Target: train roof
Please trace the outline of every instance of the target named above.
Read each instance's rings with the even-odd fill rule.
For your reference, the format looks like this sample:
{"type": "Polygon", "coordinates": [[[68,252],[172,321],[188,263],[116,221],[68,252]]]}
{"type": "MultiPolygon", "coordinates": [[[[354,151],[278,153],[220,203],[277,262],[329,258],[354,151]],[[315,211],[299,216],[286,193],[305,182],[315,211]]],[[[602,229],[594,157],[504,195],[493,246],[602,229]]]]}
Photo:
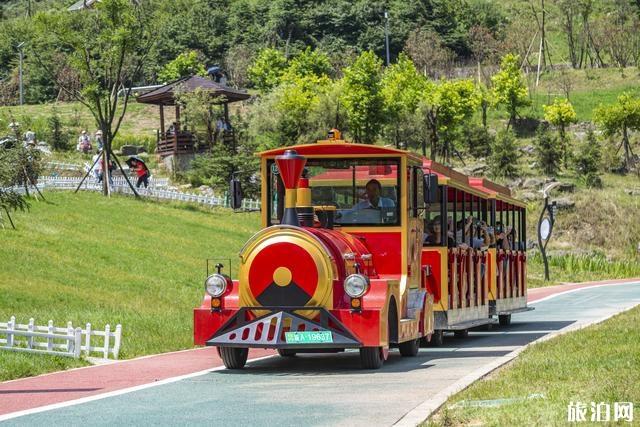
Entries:
{"type": "Polygon", "coordinates": [[[378,156],[382,157],[387,156],[393,157],[404,156],[415,162],[421,162],[421,156],[411,152],[390,147],[366,144],[353,143],[345,140],[320,140],[315,143],[282,147],[257,153],[261,158],[267,157],[271,157],[283,154],[287,150],[294,149],[298,154],[306,156],[333,157],[340,158],[346,156],[352,157],[365,156],[363,157],[378,156]]]}
{"type": "Polygon", "coordinates": [[[423,161],[423,170],[426,172],[434,173],[439,177],[439,181],[471,193],[481,192],[485,197],[490,197],[502,202],[522,207],[526,207],[525,203],[514,198],[509,188],[501,185],[482,177],[471,177],[446,166],[426,158],[423,161]]]}

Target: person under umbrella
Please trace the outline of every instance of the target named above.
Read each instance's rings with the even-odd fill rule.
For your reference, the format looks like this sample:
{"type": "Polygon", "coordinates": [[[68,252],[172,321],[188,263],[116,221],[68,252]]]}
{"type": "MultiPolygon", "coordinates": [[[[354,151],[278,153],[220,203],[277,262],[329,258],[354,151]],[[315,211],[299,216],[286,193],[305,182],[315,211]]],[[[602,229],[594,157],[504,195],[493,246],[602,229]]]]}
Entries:
{"type": "Polygon", "coordinates": [[[143,160],[136,156],[131,156],[126,161],[127,165],[136,172],[138,179],[136,186],[136,188],[140,188],[141,184],[144,184],[145,188],[148,188],[149,169],[148,168],[143,160]]]}

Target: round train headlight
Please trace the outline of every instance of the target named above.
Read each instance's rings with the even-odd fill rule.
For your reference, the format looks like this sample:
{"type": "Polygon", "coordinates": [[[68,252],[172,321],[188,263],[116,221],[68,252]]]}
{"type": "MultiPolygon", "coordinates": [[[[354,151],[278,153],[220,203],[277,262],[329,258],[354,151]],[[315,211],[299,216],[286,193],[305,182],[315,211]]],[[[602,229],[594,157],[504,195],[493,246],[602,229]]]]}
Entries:
{"type": "Polygon", "coordinates": [[[344,283],[344,287],[346,294],[352,298],[358,298],[363,296],[367,292],[369,285],[369,280],[367,277],[360,274],[352,274],[345,279],[344,283]]]}
{"type": "Polygon", "coordinates": [[[208,277],[205,281],[205,289],[208,294],[213,297],[219,297],[226,291],[228,282],[226,277],[220,274],[213,274],[208,277]]]}

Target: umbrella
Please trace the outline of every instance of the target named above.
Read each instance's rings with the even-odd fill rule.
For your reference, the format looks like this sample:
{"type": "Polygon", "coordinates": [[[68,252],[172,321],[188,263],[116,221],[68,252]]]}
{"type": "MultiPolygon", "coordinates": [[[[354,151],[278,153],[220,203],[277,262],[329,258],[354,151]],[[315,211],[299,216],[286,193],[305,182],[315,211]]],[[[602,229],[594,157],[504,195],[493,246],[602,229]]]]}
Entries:
{"type": "Polygon", "coordinates": [[[143,164],[146,169],[146,164],[142,159],[137,156],[130,156],[125,162],[130,168],[133,167],[132,164],[135,160],[135,162],[143,164]]]}

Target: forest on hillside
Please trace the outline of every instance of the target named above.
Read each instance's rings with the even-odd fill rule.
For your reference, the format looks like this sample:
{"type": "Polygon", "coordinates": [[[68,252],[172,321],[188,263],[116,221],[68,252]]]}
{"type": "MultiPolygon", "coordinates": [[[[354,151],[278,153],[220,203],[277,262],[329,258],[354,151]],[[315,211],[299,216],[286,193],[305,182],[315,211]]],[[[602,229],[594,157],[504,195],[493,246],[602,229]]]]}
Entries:
{"type": "MultiPolygon", "coordinates": [[[[464,76],[465,69],[478,63],[497,64],[501,56],[509,52],[519,54],[525,67],[535,68],[541,51],[544,66],[566,64],[575,68],[637,65],[640,54],[640,2],[636,0],[508,0],[435,0],[407,1],[329,0],[322,1],[288,0],[176,0],[172,1],[144,0],[152,16],[156,40],[133,84],[138,85],[157,83],[163,67],[182,53],[193,50],[205,66],[220,65],[227,71],[231,84],[241,87],[252,86],[246,70],[260,50],[267,47],[281,50],[286,58],[294,57],[308,46],[328,54],[334,74],[351,63],[359,53],[370,50],[385,59],[385,24],[388,24],[390,61],[394,63],[401,51],[407,53],[422,72],[435,76],[464,76]],[[546,42],[540,43],[542,33],[546,42]]],[[[32,41],[35,29],[34,18],[41,13],[64,10],[72,4],[73,0],[8,0],[0,5],[0,104],[9,105],[18,103],[18,45],[24,43],[25,101],[31,103],[65,99],[65,95],[55,83],[55,79],[43,71],[41,61],[56,62],[56,57],[40,50],[32,41]]],[[[63,67],[55,71],[67,75],[63,78],[75,78],[70,70],[63,67]]]]}

